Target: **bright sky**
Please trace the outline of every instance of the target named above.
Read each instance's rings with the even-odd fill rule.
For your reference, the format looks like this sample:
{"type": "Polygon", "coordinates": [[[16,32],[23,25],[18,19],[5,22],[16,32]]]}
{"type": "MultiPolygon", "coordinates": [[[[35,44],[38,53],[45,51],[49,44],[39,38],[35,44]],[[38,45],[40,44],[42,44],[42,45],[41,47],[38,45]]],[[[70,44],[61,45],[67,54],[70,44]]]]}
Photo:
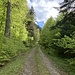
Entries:
{"type": "Polygon", "coordinates": [[[59,12],[55,9],[52,7],[59,7],[59,3],[63,1],[64,0],[27,0],[29,8],[31,8],[32,5],[34,7],[35,17],[35,23],[41,27],[43,27],[45,22],[46,22],[49,17],[50,19],[50,16],[55,17],[53,18],[57,17],[57,16],[59,12]]]}

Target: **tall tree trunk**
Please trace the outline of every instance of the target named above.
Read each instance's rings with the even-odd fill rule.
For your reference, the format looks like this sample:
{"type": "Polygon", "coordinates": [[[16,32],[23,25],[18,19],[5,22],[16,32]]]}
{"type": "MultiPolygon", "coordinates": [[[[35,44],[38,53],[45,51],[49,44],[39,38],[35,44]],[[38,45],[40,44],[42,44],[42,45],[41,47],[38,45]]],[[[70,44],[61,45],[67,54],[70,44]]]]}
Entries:
{"type": "Polygon", "coordinates": [[[10,18],[11,6],[11,2],[8,1],[7,3],[7,7],[6,18],[5,31],[4,35],[7,37],[10,37],[10,18]]]}

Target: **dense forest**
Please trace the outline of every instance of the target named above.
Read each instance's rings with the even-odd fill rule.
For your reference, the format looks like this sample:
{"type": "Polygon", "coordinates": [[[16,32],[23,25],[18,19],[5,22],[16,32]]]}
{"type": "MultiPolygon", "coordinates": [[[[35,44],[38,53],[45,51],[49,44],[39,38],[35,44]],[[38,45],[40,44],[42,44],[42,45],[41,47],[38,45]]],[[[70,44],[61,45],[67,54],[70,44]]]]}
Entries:
{"type": "Polygon", "coordinates": [[[65,67],[62,63],[61,66],[64,67],[62,68],[67,67],[66,69],[70,75],[71,72],[71,75],[75,75],[74,68],[75,70],[74,66],[75,68],[75,10],[73,5],[74,1],[75,0],[70,1],[70,2],[69,4],[68,0],[64,0],[64,2],[62,3],[60,3],[60,15],[55,19],[51,17],[49,18],[45,24],[44,28],[42,30],[40,37],[40,44],[43,50],[44,49],[46,53],[47,51],[47,54],[53,57],[56,57],[58,62],[58,59],[60,61],[60,59],[63,60],[63,61],[59,62],[59,64],[63,62],[64,61],[65,63],[63,63],[67,65],[65,67]]]}
{"type": "Polygon", "coordinates": [[[27,51],[25,49],[25,47],[32,47],[33,44],[37,41],[38,41],[39,37],[40,27],[35,24],[34,21],[34,10],[32,6],[30,10],[27,5],[27,1],[25,0],[15,0],[17,1],[13,0],[0,0],[0,65],[5,65],[5,63],[9,61],[13,58],[18,55],[19,52],[27,51]]]}

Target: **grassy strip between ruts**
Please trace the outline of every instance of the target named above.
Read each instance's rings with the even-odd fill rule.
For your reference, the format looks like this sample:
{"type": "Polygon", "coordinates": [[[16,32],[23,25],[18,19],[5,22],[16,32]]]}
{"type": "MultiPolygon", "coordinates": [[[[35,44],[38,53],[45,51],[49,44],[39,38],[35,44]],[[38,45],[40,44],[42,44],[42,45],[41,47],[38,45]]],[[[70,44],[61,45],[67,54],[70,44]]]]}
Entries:
{"type": "Polygon", "coordinates": [[[51,60],[52,60],[53,64],[59,69],[60,69],[61,75],[75,75],[75,67],[70,65],[66,60],[68,59],[66,59],[60,58],[56,56],[50,56],[47,52],[46,50],[42,50],[47,57],[51,60]]]}
{"type": "Polygon", "coordinates": [[[36,64],[35,63],[35,68],[34,69],[36,70],[34,75],[50,75],[50,74],[42,60],[38,50],[36,47],[35,55],[34,59],[36,64]]]}
{"type": "Polygon", "coordinates": [[[0,75],[21,75],[22,71],[23,71],[26,58],[26,57],[30,51],[30,49],[26,48],[25,52],[26,50],[26,52],[21,53],[15,58],[4,66],[5,67],[0,68],[0,75]]]}

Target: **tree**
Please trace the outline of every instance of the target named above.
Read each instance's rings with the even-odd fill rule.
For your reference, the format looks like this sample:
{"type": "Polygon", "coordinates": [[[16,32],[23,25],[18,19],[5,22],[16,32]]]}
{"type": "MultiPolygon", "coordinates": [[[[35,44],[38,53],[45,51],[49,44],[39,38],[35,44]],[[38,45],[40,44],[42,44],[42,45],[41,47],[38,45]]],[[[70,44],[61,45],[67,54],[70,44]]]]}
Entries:
{"type": "Polygon", "coordinates": [[[29,41],[30,39],[30,43],[31,42],[31,38],[34,38],[32,40],[35,41],[36,37],[36,24],[34,22],[34,10],[32,6],[31,7],[31,8],[28,13],[27,18],[28,16],[28,20],[27,23],[28,21],[27,26],[27,31],[29,32],[28,35],[30,37],[29,41]]]}
{"type": "Polygon", "coordinates": [[[56,32],[57,34],[58,29],[56,30],[52,30],[52,28],[55,24],[56,23],[54,19],[52,18],[53,17],[49,18],[45,24],[40,36],[40,43],[46,50],[46,48],[50,48],[52,45],[53,38],[55,35],[56,32]]]}
{"type": "Polygon", "coordinates": [[[65,1],[59,4],[61,5],[60,8],[61,9],[60,12],[73,12],[75,9],[74,2],[75,0],[63,0],[65,1]]]}
{"type": "Polygon", "coordinates": [[[74,19],[75,21],[75,17],[74,13],[71,13],[66,15],[65,16],[61,15],[57,18],[55,22],[54,22],[52,18],[48,19],[48,20],[45,25],[41,33],[40,40],[42,47],[44,47],[47,51],[47,49],[51,49],[47,52],[52,52],[49,54],[54,53],[61,56],[70,58],[71,57],[75,57],[75,37],[74,39],[75,35],[75,24],[74,19]]]}
{"type": "Polygon", "coordinates": [[[7,9],[6,16],[6,20],[5,31],[4,35],[7,37],[10,37],[10,19],[11,7],[11,2],[9,0],[7,3],[7,9]]]}
{"type": "Polygon", "coordinates": [[[0,0],[0,65],[5,65],[6,62],[10,60],[12,60],[10,59],[18,55],[18,53],[23,51],[25,50],[26,42],[27,44],[28,35],[27,37],[28,33],[26,29],[26,25],[27,21],[28,20],[26,16],[28,12],[29,9],[28,9],[26,0],[0,0]],[[24,41],[25,43],[22,42],[24,41]]]}

